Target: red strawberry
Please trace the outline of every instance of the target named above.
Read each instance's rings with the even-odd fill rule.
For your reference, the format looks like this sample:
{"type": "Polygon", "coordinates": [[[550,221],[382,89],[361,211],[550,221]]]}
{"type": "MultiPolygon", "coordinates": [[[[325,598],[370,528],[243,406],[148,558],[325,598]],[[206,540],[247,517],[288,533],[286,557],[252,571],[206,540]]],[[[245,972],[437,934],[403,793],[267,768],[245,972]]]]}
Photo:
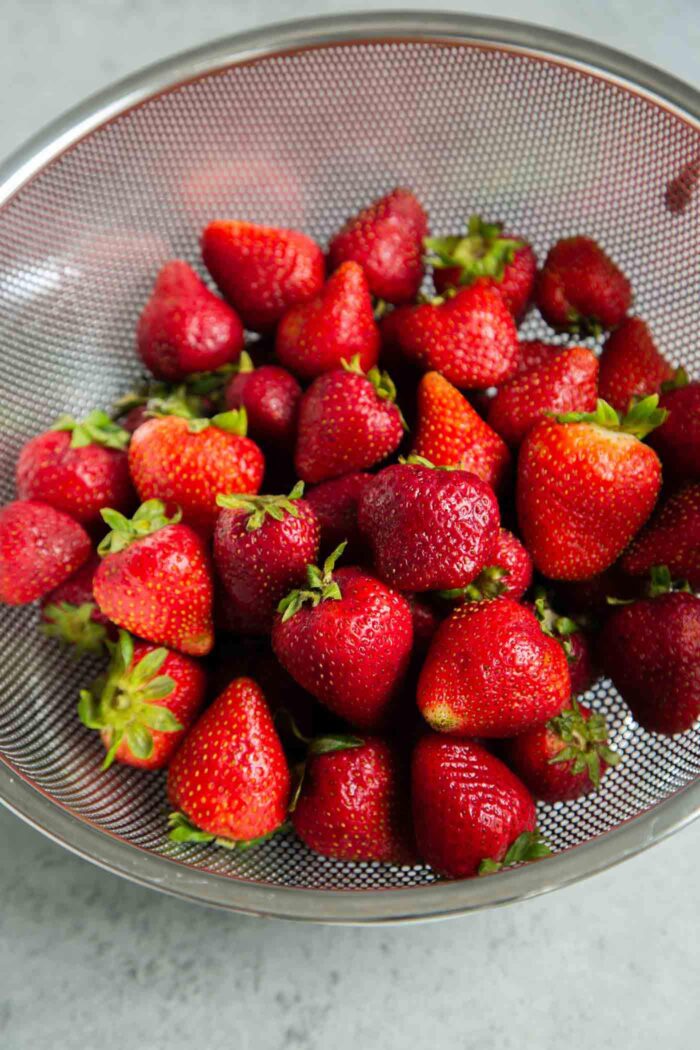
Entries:
{"type": "Polygon", "coordinates": [[[442,618],[433,606],[420,596],[413,594],[405,595],[411,609],[412,617],[414,644],[414,648],[422,658],[427,651],[431,641],[440,625],[442,618]]]}
{"type": "Polygon", "coordinates": [[[246,328],[263,332],[271,330],[287,310],[296,305],[312,299],[320,292],[324,278],[324,261],[322,251],[311,238],[298,231],[268,227],[242,221],[213,221],[204,229],[202,236],[202,255],[205,265],[224,296],[238,312],[246,328]]]}
{"type": "Polygon", "coordinates": [[[624,571],[635,576],[646,576],[654,566],[666,565],[675,579],[686,579],[694,589],[700,588],[700,483],[687,485],[669,497],[657,511],[645,528],[635,539],[622,558],[620,564],[624,571]]]}
{"type": "Polygon", "coordinates": [[[401,756],[390,744],[376,737],[355,738],[348,746],[326,751],[324,738],[312,742],[299,797],[292,813],[292,823],[299,838],[311,849],[322,855],[344,860],[385,862],[397,864],[414,864],[418,862],[413,841],[409,801],[409,776],[401,756]]]}
{"type": "Polygon", "coordinates": [[[535,293],[536,303],[545,320],[555,329],[586,333],[614,327],[624,319],[632,300],[630,284],[623,273],[594,240],[580,235],[558,241],[550,250],[538,280],[535,293]]]}
{"type": "Polygon", "coordinates": [[[238,316],[232,308],[212,293],[191,267],[181,260],[172,260],[159,271],[151,296],[140,317],[137,328],[137,347],[144,364],[158,380],[177,381],[194,372],[210,371],[237,360],[243,345],[243,327],[238,316]]]}
{"type": "Polygon", "coordinates": [[[677,377],[675,387],[661,395],[659,406],[668,412],[668,418],[650,437],[649,443],[657,452],[663,464],[665,477],[680,481],[691,480],[700,482],[700,381],[683,384],[685,376],[677,377]]]}
{"type": "Polygon", "coordinates": [[[517,447],[532,428],[539,420],[552,413],[591,412],[595,411],[598,374],[598,360],[590,350],[582,347],[571,347],[556,354],[543,365],[516,376],[500,388],[490,402],[487,418],[489,424],[511,447],[517,447]]]}
{"type": "Polygon", "coordinates": [[[300,385],[292,374],[277,365],[265,365],[255,368],[249,355],[244,351],[240,357],[237,372],[228,383],[225,393],[226,406],[230,410],[245,409],[250,436],[256,441],[277,450],[292,448],[295,439],[298,410],[302,392],[300,385]]]}
{"type": "Polygon", "coordinates": [[[495,546],[490,559],[491,563],[483,569],[473,582],[465,587],[440,591],[440,597],[452,602],[475,601],[506,595],[516,601],[520,600],[532,583],[533,571],[532,561],[526,549],[513,533],[501,527],[498,533],[495,546]]]}
{"type": "Polygon", "coordinates": [[[354,262],[345,262],[333,273],[317,297],[310,301],[291,308],[281,320],[277,330],[275,347],[277,356],[282,364],[303,379],[311,379],[325,372],[341,367],[343,360],[350,360],[357,355],[361,367],[365,372],[376,365],[379,352],[379,332],[374,319],[372,302],[367,281],[361,266],[354,262]]]}
{"type": "Polygon", "coordinates": [[[105,506],[113,506],[124,513],[130,511],[137,500],[130,479],[125,449],[129,442],[129,434],[115,423],[103,411],[94,411],[80,423],[68,416],[61,417],[52,429],[32,439],[23,447],[18,461],[16,475],[17,492],[21,499],[39,500],[69,515],[87,526],[93,526],[100,522],[100,509],[105,506]]]}
{"type": "Polygon", "coordinates": [[[89,558],[91,551],[90,540],[83,527],[66,514],[37,500],[17,500],[0,508],[0,601],[12,605],[26,604],[42,597],[62,583],[89,558]]]}
{"type": "Polygon", "coordinates": [[[217,415],[210,419],[186,419],[173,415],[149,420],[134,433],[129,450],[129,464],[134,482],[142,500],[158,499],[180,506],[186,523],[209,534],[213,529],[218,515],[217,494],[226,492],[257,493],[263,479],[264,457],[258,446],[245,436],[246,422],[245,410],[217,415]]]}
{"type": "Polygon", "coordinates": [[[503,234],[501,224],[484,222],[477,214],[469,219],[467,235],[425,239],[425,246],[430,254],[428,261],[433,268],[433,280],[437,293],[441,294],[451,287],[469,285],[478,279],[493,286],[498,290],[516,320],[520,320],[530,304],[534,286],[537,266],[536,258],[531,246],[521,239],[503,234]]]}
{"type": "Polygon", "coordinates": [[[88,728],[99,730],[107,752],[102,768],[107,770],[114,760],[124,764],[146,769],[159,769],[167,765],[194,718],[204,699],[205,675],[201,666],[194,660],[175,652],[133,639],[126,631],[120,631],[118,643],[111,646],[112,656],[106,674],[97,681],[91,690],[81,690],[78,716],[88,728]]]}
{"type": "Polygon", "coordinates": [[[54,637],[71,646],[77,654],[89,652],[101,652],[107,638],[116,636],[116,631],[95,603],[92,586],[93,578],[101,559],[93,553],[82,566],[41,601],[41,631],[47,636],[54,637]]]}
{"type": "Polygon", "coordinates": [[[360,534],[357,516],[359,499],[371,477],[368,473],[356,472],[321,483],[308,491],[305,497],[315,512],[320,528],[321,553],[325,557],[342,542],[347,542],[346,554],[348,558],[357,559],[364,554],[366,546],[360,534]]]}
{"type": "Polygon", "coordinates": [[[537,569],[552,579],[582,580],[601,572],[611,565],[651,514],[661,485],[661,469],[657,454],[639,440],[665,417],[657,408],[658,397],[653,395],[634,406],[622,422],[606,402],[599,401],[595,414],[575,413],[541,421],[526,437],[520,449],[517,488],[518,518],[523,539],[537,569]]]}
{"type": "Polygon", "coordinates": [[[608,731],[604,716],[598,713],[592,713],[589,708],[573,699],[571,705],[544,725],[535,727],[503,743],[503,757],[536,799],[551,803],[574,799],[598,789],[601,780],[608,768],[619,763],[621,757],[608,746],[608,731]]]}
{"type": "Polygon", "coordinates": [[[93,591],[99,608],[112,622],[145,639],[196,656],[208,653],[213,645],[212,613],[213,587],[210,562],[204,541],[192,528],[179,523],[179,513],[171,517],[166,516],[164,505],[156,499],[143,503],[130,521],[111,509],[103,510],[103,518],[112,529],[97,548],[103,559],[94,576],[93,591]]]}
{"type": "Polygon", "coordinates": [[[399,445],[403,435],[402,416],[395,402],[395,388],[388,375],[373,368],[365,377],[355,359],[351,364],[318,377],[303,396],[300,407],[295,462],[297,473],[305,482],[315,483],[373,466],[392,453],[399,445]]]}
{"type": "Polygon", "coordinates": [[[290,777],[286,759],[263,693],[253,679],[239,678],[231,683],[198,720],[177,751],[168,771],[167,791],[169,801],[176,811],[170,818],[170,838],[179,842],[219,842],[224,845],[249,844],[273,834],[285,820],[290,792],[290,777]]]}
{"type": "Polygon", "coordinates": [[[300,685],[338,715],[359,728],[372,730],[385,722],[402,683],[412,648],[412,620],[410,607],[403,597],[360,569],[347,567],[333,572],[334,563],[342,550],[342,545],[324,564],[323,572],[314,566],[309,566],[307,588],[291,593],[280,605],[280,614],[271,631],[273,648],[281,663],[300,685]]]}
{"type": "Polygon", "coordinates": [[[588,690],[595,680],[596,676],[590,644],[585,633],[578,622],[568,617],[557,614],[550,605],[543,589],[538,588],[535,601],[532,607],[544,633],[560,642],[568,662],[570,678],[570,694],[575,696],[588,690]]]}
{"type": "Polygon", "coordinates": [[[491,489],[476,476],[466,471],[432,467],[427,461],[410,462],[388,466],[374,477],[363,490],[359,506],[359,525],[371,548],[377,573],[390,585],[406,591],[420,591],[461,587],[471,582],[490,561],[497,540],[499,519],[498,505],[491,489]]]}
{"type": "Polygon", "coordinates": [[[509,473],[511,462],[510,453],[502,440],[484,421],[457,388],[437,372],[431,371],[424,375],[418,386],[418,422],[413,447],[413,453],[425,458],[437,466],[456,466],[475,474],[493,488],[498,489],[509,473]]]}
{"type": "Polygon", "coordinates": [[[419,852],[424,861],[441,874],[452,879],[493,872],[506,864],[535,859],[548,855],[549,851],[536,832],[536,807],[526,788],[503,763],[475,741],[453,741],[429,733],[419,741],[414,752],[412,766],[412,794],[414,827],[419,852]]]}
{"type": "Polygon", "coordinates": [[[600,359],[599,393],[602,398],[623,414],[628,410],[634,397],[645,397],[654,393],[659,394],[663,383],[671,379],[673,375],[673,369],[659,351],[645,322],[638,317],[628,317],[607,337],[600,359]]]}
{"type": "Polygon", "coordinates": [[[519,341],[518,348],[519,349],[516,376],[550,362],[565,347],[537,340],[519,341]]]}
{"type": "Polygon", "coordinates": [[[570,697],[570,678],[565,654],[561,645],[543,632],[533,611],[507,597],[466,603],[456,609],[436,632],[420,676],[417,692],[418,706],[432,728],[446,733],[490,738],[509,736],[546,721],[561,710],[570,697]]]}
{"type": "Polygon", "coordinates": [[[406,189],[397,188],[349,219],[343,227],[330,241],[329,256],[331,267],[335,268],[350,260],[360,264],[364,270],[370,290],[374,296],[390,303],[400,303],[412,300],[419,290],[423,276],[422,248],[427,229],[427,216],[414,195],[406,189]]]}

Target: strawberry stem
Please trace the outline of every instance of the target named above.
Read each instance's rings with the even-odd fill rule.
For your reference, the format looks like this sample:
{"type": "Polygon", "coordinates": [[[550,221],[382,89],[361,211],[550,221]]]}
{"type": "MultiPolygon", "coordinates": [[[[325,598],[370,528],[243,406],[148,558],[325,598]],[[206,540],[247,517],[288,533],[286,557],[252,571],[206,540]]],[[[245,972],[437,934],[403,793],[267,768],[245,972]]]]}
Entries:
{"type": "Polygon", "coordinates": [[[300,512],[297,503],[303,497],[304,489],[304,482],[298,481],[288,495],[269,495],[219,494],[216,499],[217,505],[222,508],[247,511],[246,531],[254,531],[261,527],[267,515],[277,521],[282,521],[288,515],[298,518],[300,512]]]}
{"type": "Polygon", "coordinates": [[[73,655],[78,656],[88,653],[100,653],[107,638],[107,632],[104,625],[94,621],[92,617],[97,607],[94,602],[87,602],[77,605],[66,602],[48,604],[43,610],[43,616],[46,622],[41,624],[40,629],[43,634],[56,639],[71,647],[73,655]]]}
{"type": "Polygon", "coordinates": [[[69,415],[63,415],[53,424],[53,430],[71,433],[70,448],[77,448],[95,445],[120,451],[126,448],[130,440],[130,434],[113,421],[107,413],[101,410],[95,410],[79,422],[69,415]]]}
{"type": "Polygon", "coordinates": [[[339,600],[343,597],[340,589],[333,577],[333,569],[347,546],[347,541],[343,541],[326,559],[321,569],[315,565],[311,564],[307,566],[307,588],[294,590],[280,601],[276,611],[282,614],[282,623],[286,622],[299,611],[304,604],[311,604],[314,609],[323,601],[330,600],[339,600]]]}
{"type": "Polygon", "coordinates": [[[571,706],[549,721],[546,726],[562,741],[564,747],[549,761],[551,765],[568,761],[572,762],[571,772],[575,775],[586,772],[595,789],[599,787],[601,776],[601,760],[611,767],[620,763],[620,756],[608,746],[608,732],[606,720],[602,714],[595,712],[587,720],[583,717],[576,699],[572,697],[571,706]]]}
{"type": "Polygon", "coordinates": [[[641,440],[665,421],[668,415],[667,410],[658,408],[659,395],[653,394],[636,402],[622,419],[611,405],[602,399],[598,399],[595,412],[574,412],[559,414],[554,417],[558,423],[590,423],[609,430],[634,436],[641,440]]]}
{"type": "Polygon", "coordinates": [[[548,601],[547,596],[542,588],[538,588],[535,595],[534,610],[543,633],[560,642],[569,662],[573,660],[574,654],[570,636],[579,631],[581,627],[572,619],[565,616],[560,616],[553,610],[548,601]]]}
{"type": "Polygon", "coordinates": [[[486,858],[481,861],[478,870],[478,875],[486,875],[500,870],[504,867],[519,863],[532,862],[551,855],[551,849],[542,839],[539,829],[529,832],[525,832],[518,836],[510,846],[501,861],[490,858],[486,858]]]}
{"type": "Polygon", "coordinates": [[[165,505],[161,500],[153,499],[145,502],[140,506],[131,519],[127,519],[122,513],[110,508],[103,508],[100,513],[103,519],[111,530],[102,540],[98,546],[97,553],[102,556],[118,553],[126,548],[133,542],[153,533],[167,525],[176,524],[181,520],[182,513],[179,507],[170,517],[166,513],[165,505]]]}
{"type": "Polygon", "coordinates": [[[427,253],[426,263],[436,269],[458,269],[457,285],[462,286],[469,285],[482,276],[502,281],[506,265],[512,261],[516,252],[525,245],[523,241],[503,237],[501,223],[485,223],[478,215],[472,215],[468,222],[468,231],[466,236],[429,237],[424,239],[424,247],[427,253]]]}

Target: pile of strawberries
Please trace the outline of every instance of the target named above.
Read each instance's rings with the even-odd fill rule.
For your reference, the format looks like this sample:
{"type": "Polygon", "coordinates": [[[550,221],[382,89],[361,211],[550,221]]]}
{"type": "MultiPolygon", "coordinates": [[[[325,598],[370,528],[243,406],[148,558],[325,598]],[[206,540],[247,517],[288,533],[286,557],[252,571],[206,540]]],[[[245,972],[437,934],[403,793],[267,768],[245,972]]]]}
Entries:
{"type": "Polygon", "coordinates": [[[290,825],[309,848],[339,859],[430,865],[443,876],[465,877],[548,854],[536,826],[536,801],[568,800],[593,791],[620,757],[609,747],[605,718],[578,699],[601,671],[611,678],[642,729],[667,735],[687,731],[700,714],[700,554],[700,386],[664,359],[643,319],[628,315],[632,289],[618,266],[588,237],[570,237],[553,245],[541,270],[527,241],[475,216],[454,236],[429,238],[425,211],[411,192],[398,188],[356,215],[332,238],[326,254],[304,233],[238,221],[213,221],[202,234],[202,260],[221,298],[182,260],[164,265],[138,323],[137,348],[150,376],[109,413],[98,408],[81,421],[67,416],[22,448],[16,472],[18,499],[0,510],[0,600],[14,605],[40,600],[43,630],[85,652],[105,652],[105,671],[79,695],[78,717],[105,743],[105,768],[115,761],[151,770],[166,767],[172,839],[246,848],[290,825]],[[517,325],[534,304],[556,333],[605,336],[600,355],[574,341],[520,342],[517,325]],[[421,294],[427,265],[436,295],[421,294]]]}

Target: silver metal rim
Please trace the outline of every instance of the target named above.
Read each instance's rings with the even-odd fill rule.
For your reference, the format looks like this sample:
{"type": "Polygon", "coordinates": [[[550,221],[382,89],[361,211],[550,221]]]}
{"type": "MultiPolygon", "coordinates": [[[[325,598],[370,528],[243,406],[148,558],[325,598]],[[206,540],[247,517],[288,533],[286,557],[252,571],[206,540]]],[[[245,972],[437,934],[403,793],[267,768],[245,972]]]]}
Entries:
{"type": "MultiPolygon", "coordinates": [[[[140,884],[193,901],[258,916],[336,923],[380,923],[444,917],[525,899],[569,884],[617,864],[686,825],[700,813],[700,779],[616,829],[540,863],[484,879],[440,883],[413,889],[342,891],[273,888],[192,869],[181,863],[144,851],[76,817],[27,782],[3,759],[0,763],[0,799],[22,819],[64,847],[111,872],[140,884]]],[[[32,138],[0,167],[0,206],[48,163],[96,127],[157,94],[215,70],[283,52],[348,42],[405,39],[442,43],[494,45],[562,61],[618,83],[672,110],[700,129],[700,91],[640,61],[587,40],[524,23],[459,14],[419,12],[377,13],[298,21],[228,37],[153,65],[83,102],[32,138]]]]}

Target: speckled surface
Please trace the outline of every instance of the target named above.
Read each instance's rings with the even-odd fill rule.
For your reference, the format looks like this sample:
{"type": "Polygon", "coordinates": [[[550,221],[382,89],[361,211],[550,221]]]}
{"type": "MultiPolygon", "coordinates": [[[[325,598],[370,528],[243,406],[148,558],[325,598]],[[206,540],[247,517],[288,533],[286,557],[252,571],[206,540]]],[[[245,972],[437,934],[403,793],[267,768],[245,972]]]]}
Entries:
{"type": "MultiPolygon", "coordinates": [[[[331,929],[233,917],[182,903],[121,881],[66,853],[4,811],[0,811],[0,1046],[5,1050],[133,1047],[137,1050],[201,1048],[367,1048],[387,1050],[426,1045],[457,1050],[522,1047],[616,1048],[689,1047],[697,1040],[697,976],[700,960],[696,890],[700,850],[700,823],[647,853],[585,883],[522,905],[431,925],[375,929],[331,929]]],[[[4,0],[0,60],[0,155],[5,155],[49,119],[114,79],[174,51],[266,21],[372,6],[365,3],[249,0],[4,0]]],[[[596,38],[699,83],[700,15],[696,0],[611,0],[595,7],[570,0],[497,0],[479,6],[493,15],[523,18],[596,38]]],[[[406,5],[385,0],[381,7],[399,9],[406,5]]],[[[444,2],[444,9],[465,9],[465,4],[444,2]]]]}

